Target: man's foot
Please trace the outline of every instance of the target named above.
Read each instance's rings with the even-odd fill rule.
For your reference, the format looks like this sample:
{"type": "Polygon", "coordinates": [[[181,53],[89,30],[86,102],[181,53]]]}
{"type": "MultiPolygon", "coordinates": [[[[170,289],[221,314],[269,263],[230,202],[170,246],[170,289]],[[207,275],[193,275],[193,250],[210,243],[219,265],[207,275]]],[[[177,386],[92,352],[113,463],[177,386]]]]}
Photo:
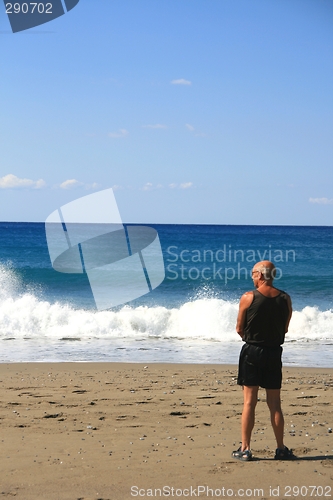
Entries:
{"type": "Polygon", "coordinates": [[[286,446],[283,448],[277,448],[276,451],[274,459],[277,460],[291,460],[296,459],[296,457],[293,453],[291,449],[290,451],[286,446]]]}
{"type": "Polygon", "coordinates": [[[249,450],[247,450],[241,451],[241,447],[237,450],[232,452],[232,457],[239,460],[244,461],[251,461],[252,459],[252,452],[249,450]]]}

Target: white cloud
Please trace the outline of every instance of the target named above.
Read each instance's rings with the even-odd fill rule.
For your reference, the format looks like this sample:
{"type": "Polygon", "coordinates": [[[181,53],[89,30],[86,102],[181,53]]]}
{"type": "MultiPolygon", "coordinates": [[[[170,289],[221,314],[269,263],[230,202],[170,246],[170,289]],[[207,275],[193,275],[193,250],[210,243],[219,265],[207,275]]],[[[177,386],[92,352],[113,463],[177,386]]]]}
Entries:
{"type": "Polygon", "coordinates": [[[36,189],[40,189],[46,186],[46,182],[42,179],[40,179],[36,181],[34,187],[36,189]]]}
{"type": "Polygon", "coordinates": [[[60,184],[60,188],[63,189],[70,189],[74,187],[77,187],[83,184],[75,179],[69,179],[60,184]]]}
{"type": "Polygon", "coordinates": [[[128,131],[125,129],[119,129],[119,131],[117,132],[112,132],[108,134],[109,137],[114,138],[122,138],[128,135],[128,131]]]}
{"type": "MultiPolygon", "coordinates": [[[[186,128],[191,132],[195,132],[195,128],[190,124],[185,124],[186,128]]],[[[201,132],[198,132],[194,133],[194,136],[197,137],[205,137],[208,135],[206,134],[201,132]]]]}
{"type": "Polygon", "coordinates": [[[157,129],[166,129],[167,127],[166,125],[162,124],[151,124],[147,125],[143,125],[142,128],[157,129]]]}
{"type": "Polygon", "coordinates": [[[186,128],[190,131],[194,131],[195,130],[193,126],[189,124],[184,125],[186,126],[186,128]]]}
{"type": "Polygon", "coordinates": [[[19,178],[12,174],[8,174],[0,179],[0,189],[27,188],[40,189],[47,185],[44,180],[40,179],[36,181],[29,179],[23,178],[19,178]]]}
{"type": "MultiPolygon", "coordinates": [[[[86,184],[85,187],[87,190],[95,190],[101,187],[101,185],[95,182],[91,184],[86,184]]],[[[79,184],[81,184],[80,182],[79,184]]]]}
{"type": "Polygon", "coordinates": [[[188,189],[192,187],[193,185],[193,183],[191,182],[186,182],[178,185],[177,183],[173,183],[169,184],[169,188],[174,189],[188,189]]]}
{"type": "Polygon", "coordinates": [[[180,184],[180,188],[183,189],[187,189],[192,187],[193,185],[193,183],[191,182],[188,182],[180,184]]]}
{"type": "Polygon", "coordinates": [[[310,198],[309,201],[311,203],[316,204],[333,205],[333,199],[329,199],[324,197],[325,198],[310,198]]]}
{"type": "Polygon", "coordinates": [[[156,184],[155,186],[151,183],[149,182],[144,185],[143,190],[148,191],[155,189],[159,189],[163,187],[163,185],[161,184],[156,184]]]}
{"type": "Polygon", "coordinates": [[[192,85],[192,82],[188,80],[184,79],[176,79],[171,81],[171,84],[176,85],[192,85]]]}

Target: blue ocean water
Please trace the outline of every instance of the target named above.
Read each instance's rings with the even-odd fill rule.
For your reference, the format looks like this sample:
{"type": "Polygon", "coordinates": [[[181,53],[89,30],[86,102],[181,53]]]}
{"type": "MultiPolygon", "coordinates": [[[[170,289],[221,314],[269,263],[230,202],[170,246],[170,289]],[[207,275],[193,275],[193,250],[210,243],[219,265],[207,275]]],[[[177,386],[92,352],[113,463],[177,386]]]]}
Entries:
{"type": "Polygon", "coordinates": [[[241,294],[253,288],[250,272],[255,262],[266,259],[273,261],[277,268],[276,286],[288,292],[292,297],[294,312],[284,347],[284,363],[288,365],[332,367],[333,357],[333,227],[194,225],[149,225],[157,230],[162,247],[165,267],[165,279],[155,290],[131,302],[106,311],[97,311],[87,275],[58,273],[51,267],[43,223],[13,223],[1,222],[0,229],[0,361],[110,361],[236,363],[242,342],[235,331],[238,303],[241,294]]]}

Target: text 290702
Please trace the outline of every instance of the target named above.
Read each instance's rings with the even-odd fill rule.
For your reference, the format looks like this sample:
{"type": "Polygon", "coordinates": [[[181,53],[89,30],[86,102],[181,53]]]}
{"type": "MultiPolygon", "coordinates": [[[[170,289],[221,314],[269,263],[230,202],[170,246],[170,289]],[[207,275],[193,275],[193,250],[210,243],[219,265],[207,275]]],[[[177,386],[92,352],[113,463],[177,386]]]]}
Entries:
{"type": "Polygon", "coordinates": [[[16,2],[17,3],[6,3],[5,8],[6,6],[6,13],[9,14],[21,14],[19,13],[28,14],[38,13],[41,14],[52,14],[52,3],[48,2],[49,3],[37,2],[31,2],[29,3],[25,2],[21,4],[16,2]]]}

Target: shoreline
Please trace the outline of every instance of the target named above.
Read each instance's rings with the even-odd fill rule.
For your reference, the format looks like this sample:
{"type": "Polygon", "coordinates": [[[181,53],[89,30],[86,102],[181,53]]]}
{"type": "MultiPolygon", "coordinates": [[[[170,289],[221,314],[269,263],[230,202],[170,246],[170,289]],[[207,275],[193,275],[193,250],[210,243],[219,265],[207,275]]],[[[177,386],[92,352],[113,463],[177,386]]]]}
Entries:
{"type": "MultiPolygon", "coordinates": [[[[61,367],[61,366],[66,365],[76,367],[81,364],[83,367],[89,365],[100,367],[111,367],[113,366],[123,368],[133,365],[133,367],[144,366],[167,366],[198,367],[203,366],[208,368],[212,368],[216,369],[221,368],[235,369],[237,373],[238,364],[234,363],[213,363],[205,362],[201,363],[193,362],[192,363],[184,362],[154,361],[152,362],[148,360],[146,362],[142,361],[91,361],[76,360],[72,361],[12,361],[0,361],[0,375],[1,373],[1,367],[6,366],[14,366],[21,367],[25,365],[32,366],[48,366],[48,365],[61,367]]],[[[319,372],[321,371],[326,372],[331,370],[333,374],[333,367],[293,365],[283,364],[283,371],[290,370],[292,371],[302,369],[302,370],[319,372]]]]}
{"type": "MultiPolygon", "coordinates": [[[[21,343],[13,344],[9,342],[3,342],[0,359],[0,364],[31,363],[50,363],[55,364],[60,363],[125,363],[166,364],[170,363],[183,364],[205,364],[213,366],[237,365],[242,345],[241,341],[231,343],[223,342],[218,343],[214,342],[172,342],[157,340],[153,342],[140,341],[131,343],[122,341],[100,341],[96,342],[82,341],[57,342],[41,344],[35,339],[21,343]]],[[[325,369],[333,366],[333,356],[329,348],[331,344],[317,344],[303,343],[298,345],[286,342],[283,346],[282,362],[284,367],[325,369]]]]}
{"type": "MultiPolygon", "coordinates": [[[[217,363],[215,362],[211,363],[207,362],[199,363],[195,362],[189,363],[185,361],[177,361],[173,362],[165,361],[152,361],[148,360],[144,361],[97,361],[83,360],[61,361],[57,360],[53,361],[35,361],[0,361],[0,374],[1,372],[1,367],[6,366],[14,366],[21,367],[25,365],[30,366],[60,366],[68,365],[74,367],[81,365],[86,366],[91,366],[96,365],[96,367],[100,367],[112,365],[119,366],[128,367],[132,365],[136,367],[143,365],[152,366],[169,366],[196,367],[201,366],[210,367],[215,369],[220,368],[234,368],[237,374],[238,363],[217,363]]],[[[292,365],[285,363],[283,366],[283,371],[290,370],[304,370],[320,372],[321,371],[333,371],[333,368],[329,366],[322,366],[292,365]]]]}
{"type": "Polygon", "coordinates": [[[259,489],[255,498],[264,499],[289,497],[287,487],[321,487],[332,496],[333,466],[333,419],[331,409],[333,397],[333,368],[283,367],[282,403],[285,419],[285,443],[299,458],[291,462],[274,462],[275,443],[263,389],[259,390],[255,426],[252,440],[253,462],[245,463],[233,460],[230,453],[239,446],[242,391],[236,383],[237,365],[133,362],[31,362],[25,363],[0,363],[0,410],[2,457],[1,494],[24,500],[54,499],[63,500],[91,499],[116,500],[172,497],[170,489],[163,492],[163,487],[174,488],[174,497],[187,497],[185,490],[196,489],[201,498],[212,498],[208,491],[198,487],[212,488],[215,497],[227,497],[227,490],[237,497],[238,489],[259,489]]]}

